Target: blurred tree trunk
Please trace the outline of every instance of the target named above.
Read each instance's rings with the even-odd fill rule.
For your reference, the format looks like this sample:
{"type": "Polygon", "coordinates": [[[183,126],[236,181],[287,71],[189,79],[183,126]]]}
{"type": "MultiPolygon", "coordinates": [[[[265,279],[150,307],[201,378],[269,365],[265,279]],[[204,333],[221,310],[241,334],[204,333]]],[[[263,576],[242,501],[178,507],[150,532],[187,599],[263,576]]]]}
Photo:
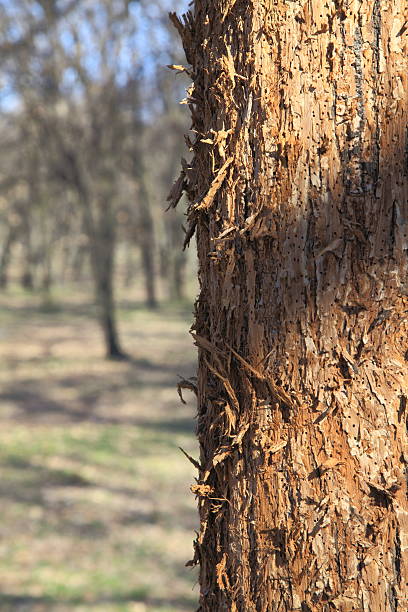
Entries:
{"type": "Polygon", "coordinates": [[[100,220],[101,226],[97,233],[91,232],[90,253],[95,282],[97,303],[99,312],[99,317],[104,335],[107,357],[113,359],[122,359],[126,357],[121,348],[117,326],[113,286],[114,272],[115,228],[114,222],[110,218],[108,206],[105,206],[100,220]]]}
{"type": "MultiPolygon", "coordinates": [[[[53,241],[50,229],[47,222],[48,221],[47,216],[49,216],[49,211],[41,210],[40,213],[40,223],[41,241],[39,258],[41,265],[41,288],[45,295],[49,296],[53,283],[53,261],[55,261],[55,255],[53,241]]],[[[39,194],[40,198],[45,196],[40,192],[39,194]]]]}
{"type": "Polygon", "coordinates": [[[170,298],[179,301],[184,299],[185,295],[185,277],[187,261],[185,250],[180,250],[180,243],[183,237],[181,222],[180,216],[172,211],[167,216],[166,221],[167,247],[165,256],[168,258],[168,266],[166,274],[166,278],[168,286],[170,298]]]}
{"type": "Polygon", "coordinates": [[[30,224],[29,205],[26,205],[22,219],[20,236],[22,248],[22,258],[23,256],[22,264],[21,285],[23,289],[31,291],[34,289],[34,282],[33,269],[34,261],[31,230],[30,224]]]}
{"type": "Polygon", "coordinates": [[[187,260],[185,251],[180,251],[180,247],[183,237],[181,226],[178,218],[173,218],[170,222],[166,219],[164,230],[165,235],[162,243],[160,247],[160,264],[159,271],[162,282],[166,288],[168,297],[172,300],[180,301],[184,299],[186,294],[185,287],[187,260]]]}
{"type": "Polygon", "coordinates": [[[133,237],[129,240],[127,238],[124,242],[124,267],[123,286],[128,290],[133,284],[135,276],[135,267],[136,265],[134,255],[134,242],[133,237]]]}
{"type": "Polygon", "coordinates": [[[91,266],[95,287],[95,293],[98,311],[98,316],[104,336],[106,352],[107,357],[111,359],[125,359],[126,355],[121,348],[117,326],[113,284],[114,270],[114,261],[116,237],[116,223],[114,217],[114,211],[111,204],[112,194],[108,193],[104,198],[100,198],[97,202],[92,201],[90,190],[86,187],[84,177],[81,178],[78,172],[76,186],[82,205],[85,231],[89,241],[89,251],[91,266]]]}
{"type": "Polygon", "coordinates": [[[394,612],[407,610],[408,558],[407,436],[408,358],[408,184],[407,175],[408,61],[406,29],[407,1],[311,2],[259,0],[195,0],[195,11],[174,22],[181,34],[194,81],[190,102],[195,134],[194,159],[172,191],[175,203],[185,188],[189,197],[190,234],[197,229],[200,288],[194,335],[199,349],[198,396],[198,435],[201,449],[199,479],[193,488],[199,499],[201,529],[196,544],[195,562],[200,563],[201,612],[350,611],[394,612]]]}
{"type": "Polygon", "coordinates": [[[79,244],[72,245],[73,254],[72,255],[72,277],[75,282],[83,282],[85,269],[88,269],[89,251],[89,244],[81,241],[79,244]]]}
{"type": "MultiPolygon", "coordinates": [[[[97,279],[97,288],[96,293],[100,320],[104,335],[107,357],[114,359],[123,359],[125,356],[120,346],[115,314],[115,308],[113,294],[112,279],[112,275],[106,272],[99,275],[97,279]]],[[[109,266],[112,262],[108,262],[106,253],[104,259],[109,266]]]]}
{"type": "Polygon", "coordinates": [[[186,260],[183,252],[174,258],[173,265],[173,276],[172,291],[171,297],[179,301],[183,300],[185,297],[185,282],[186,260]]]}
{"type": "Polygon", "coordinates": [[[151,241],[153,238],[153,225],[150,211],[147,206],[144,212],[149,212],[144,217],[140,226],[140,232],[139,241],[141,256],[144,281],[145,286],[146,302],[146,307],[153,309],[157,307],[155,270],[154,261],[154,245],[151,241]]]}
{"type": "Polygon", "coordinates": [[[17,231],[15,227],[9,227],[6,238],[3,245],[0,257],[0,288],[6,288],[8,284],[8,273],[11,256],[11,251],[17,235],[17,231]]]}
{"type": "MultiPolygon", "coordinates": [[[[141,261],[145,288],[146,302],[146,306],[151,309],[157,308],[156,281],[155,256],[155,236],[154,225],[150,203],[148,190],[145,184],[144,168],[141,168],[138,173],[139,182],[138,187],[139,198],[138,199],[138,234],[136,238],[140,248],[141,261]]],[[[139,166],[141,167],[143,163],[139,162],[139,166]]]]}

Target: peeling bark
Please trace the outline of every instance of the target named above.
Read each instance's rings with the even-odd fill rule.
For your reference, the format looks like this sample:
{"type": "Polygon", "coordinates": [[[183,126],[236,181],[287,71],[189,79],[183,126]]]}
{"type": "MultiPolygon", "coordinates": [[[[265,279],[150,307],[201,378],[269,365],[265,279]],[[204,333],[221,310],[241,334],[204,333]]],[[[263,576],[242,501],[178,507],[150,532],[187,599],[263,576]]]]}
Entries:
{"type": "Polygon", "coordinates": [[[190,144],[195,156],[171,192],[175,204],[184,188],[189,196],[189,239],[196,229],[201,290],[196,309],[195,337],[199,350],[198,387],[198,435],[201,451],[199,475],[196,487],[201,521],[194,562],[200,563],[200,611],[328,611],[405,612],[408,608],[407,396],[408,326],[407,35],[407,0],[337,0],[301,2],[297,0],[195,0],[194,11],[173,20],[182,37],[193,82],[188,95],[196,139],[190,144]]]}

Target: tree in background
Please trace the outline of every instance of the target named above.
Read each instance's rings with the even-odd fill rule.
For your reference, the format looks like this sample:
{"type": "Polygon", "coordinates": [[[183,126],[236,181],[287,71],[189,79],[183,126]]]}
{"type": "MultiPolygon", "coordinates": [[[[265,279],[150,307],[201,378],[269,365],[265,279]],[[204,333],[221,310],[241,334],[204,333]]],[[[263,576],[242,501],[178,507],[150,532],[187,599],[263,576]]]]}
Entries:
{"type": "MultiPolygon", "coordinates": [[[[107,356],[115,358],[124,357],[118,334],[115,312],[115,270],[118,248],[125,235],[138,246],[148,307],[156,307],[158,300],[156,284],[158,264],[160,217],[165,208],[164,185],[168,185],[167,168],[179,156],[170,151],[180,139],[168,137],[161,149],[171,161],[161,160],[154,172],[149,169],[156,164],[150,147],[154,140],[153,133],[159,121],[169,133],[182,129],[179,120],[173,131],[171,121],[163,117],[167,110],[157,96],[160,87],[155,86],[157,65],[165,55],[163,51],[157,56],[156,44],[151,36],[152,51],[143,51],[144,30],[153,24],[159,11],[163,11],[160,0],[150,3],[106,0],[96,3],[90,0],[64,1],[25,0],[19,4],[1,7],[0,48],[4,53],[0,66],[10,101],[2,113],[15,140],[13,152],[14,166],[10,174],[16,179],[12,185],[5,177],[2,192],[13,214],[19,218],[18,230],[4,226],[4,246],[0,259],[1,268],[6,270],[14,242],[19,244],[23,263],[22,282],[24,287],[35,290],[39,285],[46,290],[66,275],[66,264],[75,266],[75,278],[84,277],[79,267],[90,264],[101,326],[104,334],[107,356]],[[119,221],[126,216],[130,227],[123,228],[119,221]],[[15,199],[14,191],[20,192],[19,201],[15,199]]],[[[6,177],[10,166],[6,158],[10,151],[4,152],[4,160],[0,160],[0,174],[6,177]]],[[[166,246],[168,260],[172,260],[177,246],[172,242],[166,246]]],[[[156,23],[152,33],[161,28],[160,36],[165,38],[167,29],[156,23]]]]}
{"type": "Polygon", "coordinates": [[[407,282],[408,228],[407,133],[408,103],[407,2],[395,0],[382,4],[365,0],[357,3],[327,2],[196,0],[193,11],[174,21],[182,37],[193,80],[190,101],[195,138],[193,158],[173,190],[174,204],[185,188],[189,198],[190,235],[197,229],[200,287],[194,335],[199,349],[198,398],[198,433],[201,449],[199,478],[194,490],[198,497],[201,521],[194,562],[200,563],[201,611],[363,611],[388,612],[406,609],[408,576],[407,428],[408,288],[407,282]]]}

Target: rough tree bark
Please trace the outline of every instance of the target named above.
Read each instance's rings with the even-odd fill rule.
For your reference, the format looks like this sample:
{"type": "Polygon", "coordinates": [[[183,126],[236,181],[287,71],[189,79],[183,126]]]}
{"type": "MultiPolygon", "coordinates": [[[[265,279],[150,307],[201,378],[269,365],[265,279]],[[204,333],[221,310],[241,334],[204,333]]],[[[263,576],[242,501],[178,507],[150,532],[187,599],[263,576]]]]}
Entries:
{"type": "Polygon", "coordinates": [[[171,191],[174,204],[185,189],[189,198],[190,233],[197,232],[201,290],[196,309],[195,337],[199,350],[198,391],[198,434],[201,450],[199,477],[193,489],[198,496],[201,524],[193,561],[200,563],[200,611],[337,611],[405,612],[408,608],[407,396],[408,327],[407,34],[407,0],[309,0],[195,0],[194,9],[181,20],[171,16],[182,37],[194,85],[189,92],[195,138],[191,145],[195,157],[171,191]]]}

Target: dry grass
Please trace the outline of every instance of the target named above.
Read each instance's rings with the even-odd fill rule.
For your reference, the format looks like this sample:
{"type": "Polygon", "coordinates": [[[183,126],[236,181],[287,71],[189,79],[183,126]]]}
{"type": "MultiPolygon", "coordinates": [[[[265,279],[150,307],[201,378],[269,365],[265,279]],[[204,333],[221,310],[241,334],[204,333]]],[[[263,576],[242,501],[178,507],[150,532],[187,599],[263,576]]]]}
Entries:
{"type": "Polygon", "coordinates": [[[188,488],[194,477],[193,468],[177,448],[182,445],[192,456],[197,454],[194,436],[194,403],[192,399],[187,406],[180,405],[175,388],[178,374],[193,375],[195,354],[187,330],[192,316],[174,310],[152,313],[129,307],[121,310],[121,326],[125,347],[133,356],[132,362],[108,362],[104,360],[99,330],[88,307],[76,299],[67,299],[60,310],[43,311],[34,299],[13,293],[0,299],[0,462],[2,473],[0,488],[2,515],[0,534],[1,611],[84,611],[181,612],[194,610],[197,597],[194,572],[183,566],[192,555],[192,541],[196,524],[195,502],[188,488]]]}

